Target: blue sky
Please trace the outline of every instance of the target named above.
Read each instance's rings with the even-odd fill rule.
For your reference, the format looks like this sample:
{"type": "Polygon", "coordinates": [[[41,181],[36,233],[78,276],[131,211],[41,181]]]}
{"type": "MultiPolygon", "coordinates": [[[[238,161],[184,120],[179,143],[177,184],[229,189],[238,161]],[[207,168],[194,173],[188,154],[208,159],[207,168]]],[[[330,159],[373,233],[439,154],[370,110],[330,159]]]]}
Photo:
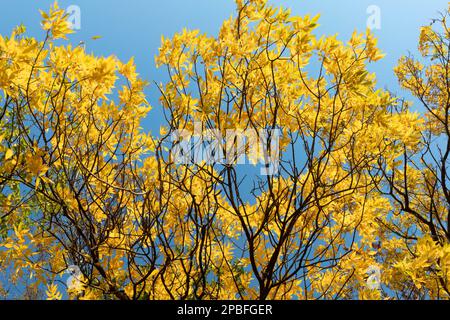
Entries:
{"type": "MultiPolygon", "coordinates": [[[[81,29],[74,35],[70,36],[70,41],[77,45],[83,39],[87,44],[87,50],[99,55],[116,54],[121,60],[127,60],[134,55],[139,73],[148,81],[164,81],[164,71],[154,69],[154,57],[159,47],[161,35],[169,36],[185,27],[192,29],[199,29],[203,32],[213,35],[217,33],[223,20],[233,14],[234,0],[167,0],[163,1],[145,0],[60,0],[60,7],[65,8],[71,5],[77,5],[81,11],[81,29]],[[91,37],[97,35],[103,36],[100,40],[92,41],[91,37]]],[[[291,8],[293,14],[300,15],[321,13],[319,34],[339,34],[339,38],[344,40],[348,38],[354,30],[364,31],[368,17],[367,8],[371,5],[377,5],[381,11],[381,30],[373,30],[379,39],[379,45],[388,56],[370,68],[377,73],[380,87],[386,87],[396,92],[404,94],[399,89],[392,70],[400,56],[409,52],[416,53],[419,27],[430,22],[430,20],[447,7],[447,0],[305,0],[268,0],[271,3],[291,8]]],[[[41,19],[38,9],[48,9],[54,0],[20,0],[8,1],[2,0],[0,4],[0,33],[7,36],[18,23],[24,23],[31,35],[42,38],[39,23],[41,19]]],[[[158,102],[158,91],[153,85],[147,89],[148,99],[155,108],[144,123],[145,130],[155,130],[161,124],[160,109],[158,102]]]]}

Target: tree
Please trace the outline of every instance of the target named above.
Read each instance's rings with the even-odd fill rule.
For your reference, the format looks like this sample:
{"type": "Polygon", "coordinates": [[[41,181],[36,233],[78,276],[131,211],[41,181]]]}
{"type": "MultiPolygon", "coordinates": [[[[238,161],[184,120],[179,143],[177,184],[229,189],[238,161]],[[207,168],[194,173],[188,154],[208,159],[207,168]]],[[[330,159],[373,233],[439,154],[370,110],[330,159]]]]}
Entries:
{"type": "Polygon", "coordinates": [[[417,99],[424,111],[422,122],[418,128],[411,127],[408,132],[420,133],[420,143],[410,149],[399,142],[398,147],[403,150],[402,155],[394,161],[380,161],[380,169],[384,178],[379,190],[390,198],[393,207],[394,214],[382,224],[394,235],[391,241],[398,244],[396,249],[391,251],[387,259],[395,259],[390,275],[398,296],[402,298],[429,298],[434,299],[449,298],[450,290],[449,280],[450,218],[450,197],[448,169],[450,150],[449,112],[450,108],[449,57],[450,35],[447,22],[449,10],[421,29],[419,47],[421,58],[417,59],[410,55],[401,58],[395,72],[402,87],[406,89],[417,99]]]}
{"type": "MultiPolygon", "coordinates": [[[[43,16],[44,41],[27,37],[21,26],[10,37],[0,38],[0,101],[2,106],[0,150],[1,225],[0,262],[9,279],[4,285],[8,298],[17,294],[16,283],[36,295],[46,295],[50,299],[60,299],[66,290],[58,278],[70,265],[78,266],[82,285],[67,294],[73,299],[334,299],[404,297],[408,289],[400,282],[411,276],[411,269],[401,266],[419,260],[426,264],[431,253],[421,257],[409,250],[412,242],[424,252],[443,252],[436,243],[439,238],[427,238],[425,229],[403,242],[398,235],[411,236],[407,228],[424,223],[410,218],[423,214],[424,207],[401,207],[400,159],[411,161],[423,145],[427,121],[389,92],[377,89],[375,75],[367,71],[367,65],[383,57],[371,32],[353,34],[346,44],[335,37],[315,37],[318,17],[295,17],[287,10],[270,6],[263,0],[236,1],[236,15],[225,22],[216,38],[186,29],[169,39],[163,38],[156,64],[167,72],[169,81],[158,84],[166,120],[157,137],[146,133],[139,123],[151,109],[143,92],[146,82],[138,76],[133,60],[123,63],[115,57],[95,57],[82,47],[55,43],[71,32],[63,11],[56,4],[43,16]],[[253,165],[263,164],[261,172],[253,174],[239,163],[246,156],[253,165]],[[383,277],[367,285],[367,270],[380,271],[383,277]]],[[[405,284],[424,284],[431,293],[433,281],[444,277],[438,271],[435,278],[427,269],[422,278],[410,278],[405,284]]],[[[407,180],[407,189],[422,188],[418,181],[407,180]]],[[[434,267],[445,264],[440,254],[434,267]]],[[[428,294],[434,298],[448,297],[438,290],[440,295],[428,294]]],[[[427,170],[416,169],[416,177],[427,170]]]]}
{"type": "MultiPolygon", "coordinates": [[[[209,165],[192,163],[194,176],[198,172],[210,176],[227,200],[227,208],[237,221],[240,236],[233,246],[234,254],[242,258],[243,267],[256,281],[258,285],[245,293],[252,298],[350,298],[360,293],[375,297],[379,291],[365,292],[364,274],[369,266],[377,264],[372,244],[389,236],[378,226],[377,218],[387,215],[391,209],[389,200],[376,191],[377,181],[372,170],[379,158],[395,160],[401,153],[395,141],[412,148],[419,142],[420,134],[415,131],[408,134],[411,124],[420,124],[419,116],[405,110],[394,114],[391,109],[397,102],[389,93],[376,89],[375,77],[367,71],[366,65],[382,57],[371,34],[361,35],[355,33],[346,45],[333,37],[316,38],[312,32],[317,26],[317,17],[291,17],[288,11],[267,6],[264,1],[237,1],[237,17],[225,21],[217,38],[202,35],[197,31],[184,31],[170,40],[164,39],[160,54],[156,61],[168,71],[170,82],[160,86],[163,106],[168,110],[169,130],[191,129],[200,123],[203,130],[219,130],[224,137],[227,129],[250,130],[259,133],[268,128],[282,130],[280,170],[278,176],[252,177],[251,200],[242,184],[246,172],[239,171],[234,164],[239,154],[223,163],[210,161],[209,165]]],[[[267,164],[267,155],[261,153],[255,159],[267,164]]],[[[221,154],[230,155],[223,143],[221,154]]],[[[269,140],[274,137],[259,137],[269,140]]]]}

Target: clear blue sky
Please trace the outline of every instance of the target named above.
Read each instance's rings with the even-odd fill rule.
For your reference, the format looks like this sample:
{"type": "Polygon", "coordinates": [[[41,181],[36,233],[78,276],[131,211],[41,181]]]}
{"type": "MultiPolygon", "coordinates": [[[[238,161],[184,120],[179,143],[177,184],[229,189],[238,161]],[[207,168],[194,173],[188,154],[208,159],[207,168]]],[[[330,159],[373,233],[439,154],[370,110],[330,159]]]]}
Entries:
{"type": "MultiPolygon", "coordinates": [[[[139,71],[143,78],[158,82],[164,80],[164,71],[154,69],[154,57],[158,49],[161,35],[169,36],[185,27],[212,34],[217,33],[223,20],[233,14],[234,6],[233,0],[92,0],[60,0],[60,6],[65,9],[70,5],[78,5],[81,10],[81,29],[74,35],[70,36],[70,40],[77,45],[81,39],[87,42],[87,49],[99,55],[116,54],[122,61],[134,56],[139,71]],[[100,40],[90,40],[93,35],[103,36],[100,40]]],[[[275,0],[269,1],[274,4],[278,4],[292,9],[293,14],[300,15],[321,13],[319,33],[328,34],[339,33],[340,39],[347,39],[354,30],[365,31],[368,15],[366,11],[370,5],[377,5],[381,11],[381,30],[373,30],[379,38],[379,45],[388,55],[370,69],[377,72],[380,86],[400,93],[392,69],[399,57],[408,52],[415,53],[420,26],[426,24],[447,6],[447,0],[275,0]]],[[[54,0],[16,0],[12,1],[0,0],[0,34],[9,34],[18,23],[24,23],[32,36],[42,37],[39,25],[41,19],[38,8],[47,9],[54,0]]],[[[147,89],[148,98],[155,108],[143,125],[149,130],[157,128],[160,123],[157,89],[153,86],[147,89]]]]}

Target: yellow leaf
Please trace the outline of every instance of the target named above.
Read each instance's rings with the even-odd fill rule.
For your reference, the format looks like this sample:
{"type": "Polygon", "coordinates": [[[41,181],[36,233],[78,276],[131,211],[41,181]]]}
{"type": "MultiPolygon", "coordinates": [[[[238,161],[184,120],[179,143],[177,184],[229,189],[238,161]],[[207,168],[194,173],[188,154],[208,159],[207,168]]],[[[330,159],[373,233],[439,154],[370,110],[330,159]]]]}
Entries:
{"type": "Polygon", "coordinates": [[[5,160],[8,160],[12,158],[14,154],[13,150],[9,149],[8,149],[5,154],[5,160]]]}
{"type": "Polygon", "coordinates": [[[62,295],[58,290],[57,286],[54,284],[50,284],[52,285],[47,285],[46,296],[47,294],[47,300],[60,300],[62,299],[62,295]]]}

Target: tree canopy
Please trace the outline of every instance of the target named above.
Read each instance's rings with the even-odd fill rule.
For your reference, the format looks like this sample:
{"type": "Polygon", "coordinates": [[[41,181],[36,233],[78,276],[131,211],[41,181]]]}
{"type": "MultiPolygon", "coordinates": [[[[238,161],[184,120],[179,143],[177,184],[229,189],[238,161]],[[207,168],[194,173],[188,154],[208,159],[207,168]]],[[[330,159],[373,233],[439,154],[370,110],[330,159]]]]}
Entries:
{"type": "MultiPolygon", "coordinates": [[[[87,53],[83,45],[72,46],[66,36],[72,32],[64,11],[55,3],[49,12],[42,12],[43,41],[27,36],[24,26],[17,27],[10,36],[0,35],[0,294],[7,298],[142,299],[448,299],[450,295],[450,182],[448,170],[450,151],[450,32],[447,25],[448,11],[421,30],[419,45],[420,58],[405,55],[394,70],[401,86],[410,91],[425,112],[412,112],[409,101],[377,86],[375,74],[367,70],[371,63],[384,58],[371,31],[355,33],[345,43],[334,36],[317,36],[319,16],[293,16],[289,10],[268,5],[265,0],[236,0],[236,14],[222,24],[219,34],[211,37],[198,30],[184,30],[170,38],[163,38],[155,63],[167,76],[167,82],[155,84],[160,92],[160,107],[164,112],[159,135],[151,135],[140,122],[153,114],[143,89],[150,84],[138,75],[133,59],[124,63],[114,56],[102,57],[87,53]],[[215,137],[214,156],[200,158],[185,155],[180,164],[180,145],[186,142],[179,132],[191,132],[203,147],[202,133],[215,137]],[[240,164],[240,157],[247,156],[251,163],[269,167],[268,152],[276,171],[250,175],[240,164]],[[68,269],[78,274],[78,286],[65,286],[61,276],[68,269]],[[238,141],[245,132],[253,132],[255,140],[238,141]],[[254,148],[258,141],[267,148],[254,148]]],[[[182,152],[196,153],[199,145],[185,144],[182,152]]]]}

